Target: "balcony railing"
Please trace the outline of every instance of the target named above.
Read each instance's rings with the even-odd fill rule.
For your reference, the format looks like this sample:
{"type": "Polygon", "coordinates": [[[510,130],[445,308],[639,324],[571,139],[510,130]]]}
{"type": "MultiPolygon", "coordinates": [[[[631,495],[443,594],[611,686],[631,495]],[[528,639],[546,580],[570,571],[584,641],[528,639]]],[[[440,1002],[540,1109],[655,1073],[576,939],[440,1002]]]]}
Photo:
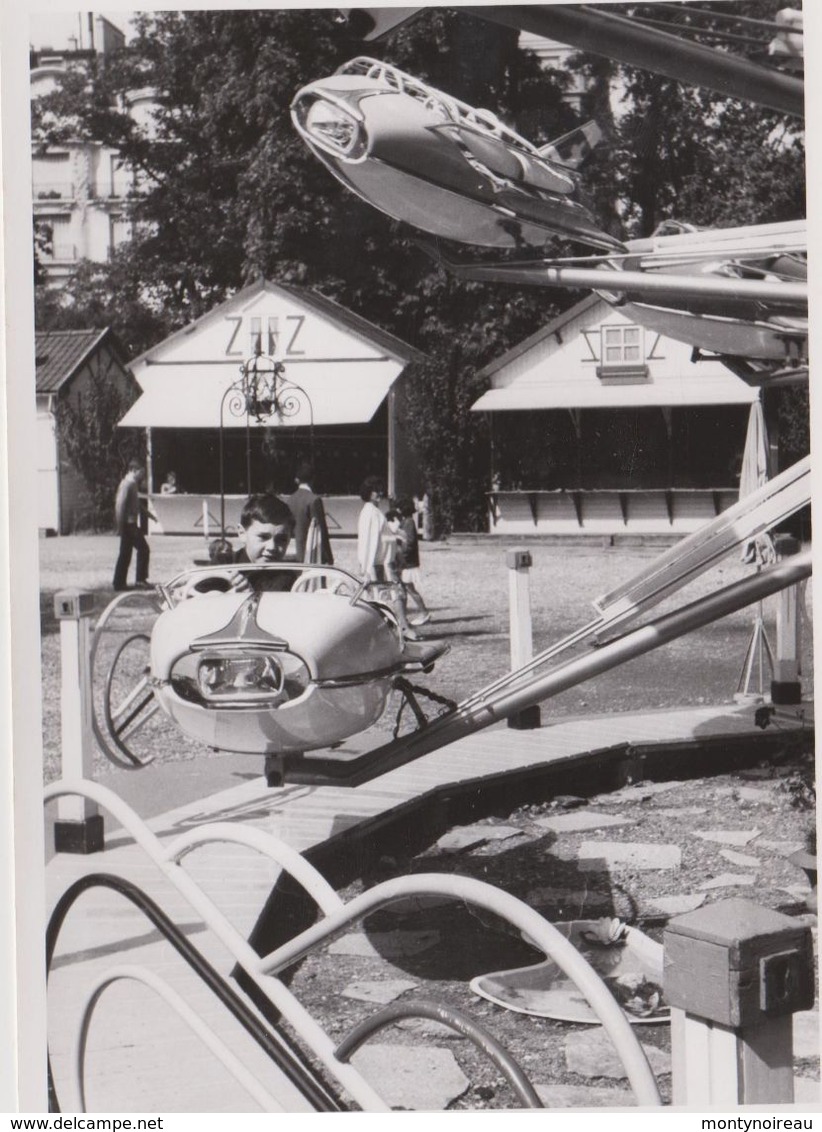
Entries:
{"type": "Polygon", "coordinates": [[[40,253],[44,263],[73,262],[77,261],[78,257],[78,250],[76,245],[66,242],[55,242],[50,250],[46,250],[40,253]]]}
{"type": "Polygon", "coordinates": [[[58,181],[56,182],[36,182],[33,187],[33,196],[35,201],[62,200],[75,200],[76,188],[73,182],[67,181],[58,181]]]}

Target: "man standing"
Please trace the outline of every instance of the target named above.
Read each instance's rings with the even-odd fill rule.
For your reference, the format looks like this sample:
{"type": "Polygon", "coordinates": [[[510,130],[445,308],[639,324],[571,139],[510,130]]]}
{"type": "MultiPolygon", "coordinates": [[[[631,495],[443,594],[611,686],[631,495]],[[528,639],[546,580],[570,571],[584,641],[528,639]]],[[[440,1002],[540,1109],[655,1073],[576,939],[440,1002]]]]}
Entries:
{"type": "Polygon", "coordinates": [[[315,522],[319,541],[320,552],[319,563],[325,565],[333,565],[333,557],[322,498],[314,492],[310,485],[313,475],[313,468],[308,462],[302,462],[297,468],[295,479],[297,487],[285,500],[294,517],[295,525],[294,534],[297,561],[306,561],[307,542],[309,530],[312,520],[315,522]]]}
{"type": "Polygon", "coordinates": [[[139,490],[145,477],[145,470],[138,458],[131,458],[127,471],[118,487],[115,505],[116,530],[120,538],[119,553],[114,573],[113,587],[116,592],[127,590],[127,576],[134,547],[137,551],[135,583],[139,587],[148,585],[149,547],[146,539],[140,528],[140,507],[139,490]]]}

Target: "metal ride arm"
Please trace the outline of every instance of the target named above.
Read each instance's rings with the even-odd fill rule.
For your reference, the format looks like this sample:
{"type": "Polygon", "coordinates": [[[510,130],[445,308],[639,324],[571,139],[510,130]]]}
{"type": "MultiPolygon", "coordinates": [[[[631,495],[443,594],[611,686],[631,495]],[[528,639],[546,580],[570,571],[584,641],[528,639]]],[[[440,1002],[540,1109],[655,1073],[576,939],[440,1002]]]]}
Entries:
{"type": "MultiPolygon", "coordinates": [[[[461,876],[423,875],[404,877],[379,885],[345,905],[319,872],[291,847],[259,830],[239,829],[226,823],[190,830],[164,845],[135,813],[112,792],[90,781],[57,782],[46,788],[45,801],[69,794],[84,796],[109,809],[234,956],[247,975],[297,1033],[306,1047],[365,1110],[387,1111],[387,1106],[380,1096],[344,1058],[346,1042],[341,1050],[275,974],[319,946],[334,932],[378,908],[413,895],[444,894],[494,913],[513,925],[572,979],[611,1036],[640,1104],[658,1105],[660,1100],[653,1073],[626,1015],[589,963],[556,928],[520,900],[484,882],[461,876]],[[265,957],[260,957],[207,895],[178,865],[195,846],[217,840],[244,844],[263,852],[298,880],[319,905],[323,914],[320,922],[265,957]]],[[[68,891],[92,883],[105,883],[122,890],[120,878],[84,878],[68,891]]],[[[60,923],[77,894],[66,893],[58,906],[60,923]]],[[[48,953],[53,955],[54,939],[48,953]]]]}
{"type": "Polygon", "coordinates": [[[590,639],[598,639],[602,633],[635,618],[712,567],[726,554],[783,521],[810,502],[811,468],[809,456],[778,475],[652,560],[650,564],[618,587],[592,601],[599,617],[538,654],[514,674],[508,673],[458,705],[463,710],[529,674],[570,648],[590,639]]]}
{"type": "MultiPolygon", "coordinates": [[[[343,763],[327,757],[307,756],[289,765],[285,780],[297,783],[357,786],[545,700],[580,683],[810,577],[813,557],[809,551],[791,558],[648,623],[592,652],[559,665],[545,673],[532,673],[527,680],[519,670],[492,685],[492,691],[480,691],[453,711],[434,720],[427,727],[343,763]]],[[[598,623],[586,628],[586,635],[590,635],[598,623]]]]}
{"type": "MultiPolygon", "coordinates": [[[[804,116],[804,84],[802,80],[701,44],[689,42],[669,32],[641,25],[625,16],[586,5],[551,4],[472,7],[461,9],[471,15],[561,42],[575,48],[664,75],[689,85],[703,86],[721,93],[799,117],[804,116]]],[[[369,40],[384,35],[415,14],[420,8],[356,8],[348,10],[355,34],[359,28],[369,40]]]]}
{"type": "Polygon", "coordinates": [[[681,302],[685,299],[724,299],[732,301],[752,301],[784,305],[792,310],[802,306],[807,311],[808,285],[804,283],[775,282],[716,275],[684,275],[645,270],[613,270],[601,267],[567,266],[543,260],[489,263],[462,263],[447,258],[425,241],[417,240],[418,244],[450,274],[464,281],[535,285],[565,288],[584,288],[609,294],[623,292],[655,298],[659,301],[681,302]]]}
{"type": "Polygon", "coordinates": [[[643,570],[615,589],[595,599],[594,606],[608,627],[632,618],[710,568],[724,555],[782,522],[811,501],[811,461],[809,455],[774,477],[656,558],[643,570]]]}

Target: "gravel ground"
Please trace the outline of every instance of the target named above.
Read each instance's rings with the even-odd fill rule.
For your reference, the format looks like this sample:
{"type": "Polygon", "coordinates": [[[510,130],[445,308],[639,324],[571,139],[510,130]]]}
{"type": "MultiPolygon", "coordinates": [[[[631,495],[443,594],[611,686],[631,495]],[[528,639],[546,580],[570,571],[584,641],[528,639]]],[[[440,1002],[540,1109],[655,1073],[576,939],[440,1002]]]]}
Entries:
{"type": "MultiPolygon", "coordinates": [[[[756,768],[739,774],[668,783],[658,793],[643,784],[591,799],[559,798],[523,807],[506,816],[486,819],[471,827],[480,843],[462,851],[448,851],[437,844],[410,858],[382,859],[373,874],[342,892],[345,900],[391,876],[448,871],[486,881],[523,899],[552,922],[616,917],[660,942],[668,915],[656,901],[685,896],[706,904],[739,896],[816,926],[816,916],[807,913],[808,879],[785,855],[801,846],[813,823],[810,761],[787,754],[781,765],[756,768]],[[578,861],[582,845],[642,842],[644,866],[614,865],[583,869],[578,861]],[[548,818],[578,816],[624,819],[626,825],[554,833],[538,823],[548,818]],[[681,865],[664,868],[647,867],[649,860],[673,847],[681,851],[681,865]],[[502,840],[491,839],[500,825],[519,832],[502,840]],[[723,842],[709,838],[730,833],[723,842]]],[[[468,985],[476,975],[538,963],[544,957],[494,917],[454,903],[431,907],[418,899],[375,914],[348,934],[351,940],[365,932],[375,952],[368,957],[325,950],[308,958],[296,971],[291,988],[337,1040],[378,1007],[345,996],[347,991],[404,981],[408,985],[396,1001],[430,999],[462,1009],[486,1027],[518,1061],[536,1086],[553,1090],[595,1090],[578,1095],[578,1103],[631,1104],[626,1080],[575,1071],[568,1059],[568,1044],[589,1027],[514,1012],[477,996],[468,985]],[[416,954],[399,957],[387,951],[399,932],[426,933],[433,944],[416,954]]],[[[451,1051],[471,1085],[450,1106],[455,1109],[493,1109],[515,1107],[516,1097],[497,1069],[467,1042],[434,1022],[404,1021],[385,1030],[372,1041],[405,1047],[435,1044],[451,1051]]],[[[635,1028],[641,1042],[662,1054],[657,1081],[663,1101],[670,1104],[670,1028],[663,1022],[635,1028]]],[[[795,1060],[796,1075],[819,1080],[819,1050],[801,1048],[795,1060]]]]}

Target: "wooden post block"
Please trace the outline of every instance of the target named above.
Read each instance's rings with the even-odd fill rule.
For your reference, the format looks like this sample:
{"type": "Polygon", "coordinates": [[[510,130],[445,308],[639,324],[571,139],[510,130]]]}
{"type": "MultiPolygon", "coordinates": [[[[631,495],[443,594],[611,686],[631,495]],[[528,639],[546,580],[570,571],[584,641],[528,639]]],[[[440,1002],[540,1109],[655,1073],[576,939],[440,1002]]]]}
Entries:
{"type": "MultiPolygon", "coordinates": [[[[532,560],[530,551],[523,549],[511,549],[506,552],[506,564],[509,570],[509,611],[511,668],[514,672],[529,662],[533,655],[533,643],[530,592],[530,571],[532,560]]],[[[534,705],[509,717],[507,726],[518,729],[539,728],[541,721],[540,705],[534,705]]]]}
{"type": "MultiPolygon", "coordinates": [[[[776,704],[795,704],[801,702],[800,664],[801,646],[799,606],[799,586],[790,586],[776,595],[776,646],[771,694],[772,702],[776,704]]],[[[799,540],[789,535],[778,535],[773,539],[779,560],[798,553],[801,548],[799,540]]]]}
{"type": "Polygon", "coordinates": [[[746,900],[731,898],[672,920],[664,935],[665,996],[672,1012],[672,1052],[674,1103],[705,1107],[729,1107],[745,1103],[789,1103],[793,1101],[792,1013],[812,1007],[814,999],[813,950],[810,928],[746,900]]]}
{"type": "MultiPolygon", "coordinates": [[[[90,663],[90,621],[94,611],[94,595],[72,589],[58,592],[55,596],[55,614],[60,623],[61,653],[61,769],[63,779],[93,778],[93,759],[92,698],[90,663]]],[[[58,819],[55,825],[55,848],[59,851],[89,852],[102,847],[102,820],[95,802],[77,796],[69,796],[58,799],[58,819]]]]}

